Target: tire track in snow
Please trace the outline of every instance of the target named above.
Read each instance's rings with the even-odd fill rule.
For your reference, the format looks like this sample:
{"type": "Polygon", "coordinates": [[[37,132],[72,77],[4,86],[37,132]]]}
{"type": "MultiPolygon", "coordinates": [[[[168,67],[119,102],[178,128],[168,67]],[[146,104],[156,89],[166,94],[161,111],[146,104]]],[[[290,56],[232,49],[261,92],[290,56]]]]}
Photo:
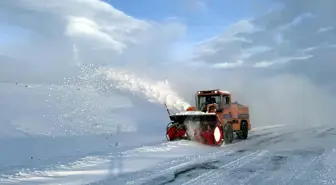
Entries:
{"type": "MultiPolygon", "coordinates": [[[[113,179],[113,183],[120,184],[146,184],[156,182],[153,184],[163,184],[177,180],[181,177],[183,179],[183,172],[187,173],[197,171],[195,168],[201,169],[198,171],[204,171],[203,167],[214,161],[219,160],[218,164],[223,164],[223,162],[231,162],[232,158],[234,159],[238,156],[240,156],[248,150],[240,150],[235,148],[242,142],[252,142],[249,140],[239,140],[232,144],[228,145],[224,145],[218,148],[216,147],[212,147],[204,146],[200,144],[186,141],[180,142],[173,142],[161,143],[164,145],[181,145],[183,142],[186,146],[190,145],[191,149],[196,147],[200,149],[204,148],[204,152],[200,152],[200,154],[194,155],[187,154],[187,156],[175,157],[171,158],[166,161],[163,161],[155,166],[149,168],[142,171],[133,172],[126,174],[122,174],[105,179],[96,183],[91,183],[91,185],[97,185],[106,184],[113,179]]],[[[270,136],[269,130],[275,129],[273,127],[269,126],[264,128],[262,127],[255,131],[251,132],[250,138],[259,139],[266,139],[269,134],[270,136]]],[[[132,152],[122,156],[126,157],[137,158],[142,156],[133,155],[132,152]]],[[[186,151],[188,153],[190,153],[189,149],[183,147],[179,153],[186,151]]],[[[155,158],[155,156],[161,156],[158,154],[154,155],[149,153],[147,157],[151,156],[155,158]]],[[[275,128],[282,127],[276,124],[275,128]]]]}
{"type": "Polygon", "coordinates": [[[114,182],[130,184],[147,184],[153,181],[162,181],[161,183],[172,180],[176,174],[180,171],[187,170],[191,168],[196,167],[217,161],[218,155],[225,156],[233,155],[234,151],[227,151],[219,150],[221,151],[212,152],[203,154],[191,155],[168,160],[159,164],[155,167],[141,172],[135,172],[133,175],[128,173],[127,177],[121,176],[116,178],[114,182]],[[166,180],[159,180],[164,179],[166,180]]]}
{"type": "MultiPolygon", "coordinates": [[[[269,130],[276,128],[284,126],[282,125],[277,125],[273,126],[262,127],[253,131],[249,139],[250,140],[238,140],[234,143],[229,145],[224,145],[218,149],[219,151],[207,154],[197,155],[198,157],[196,159],[192,157],[187,157],[189,161],[178,164],[175,163],[175,165],[169,162],[171,166],[163,170],[150,170],[147,175],[150,175],[145,177],[133,180],[128,182],[128,184],[148,184],[144,182],[154,181],[157,182],[154,184],[165,184],[169,181],[172,181],[173,176],[189,168],[188,172],[189,171],[193,171],[192,167],[195,166],[203,165],[222,157],[234,156],[235,153],[243,153],[248,150],[232,150],[232,148],[238,145],[242,142],[251,142],[252,138],[260,140],[270,140],[270,137],[274,137],[272,133],[269,133],[269,130]],[[166,180],[166,182],[159,182],[155,180],[161,178],[166,180]],[[224,151],[223,149],[231,151],[228,152],[224,151]],[[201,158],[207,159],[205,160],[201,158]]],[[[282,134],[276,135],[278,138],[282,134]]],[[[219,164],[223,162],[224,161],[220,161],[219,164]]],[[[227,158],[228,160],[231,158],[227,158]]]]}
{"type": "MultiPolygon", "coordinates": [[[[269,133],[269,130],[282,126],[276,126],[274,127],[269,127],[258,129],[257,132],[252,132],[250,138],[247,140],[240,140],[232,144],[228,145],[224,145],[218,149],[220,150],[211,154],[213,155],[209,157],[209,154],[202,154],[197,156],[198,160],[194,158],[188,156],[182,160],[176,160],[183,163],[174,163],[168,162],[169,166],[163,170],[158,170],[152,169],[146,174],[141,173],[143,177],[137,178],[133,178],[134,180],[128,182],[128,184],[149,184],[145,182],[151,182],[151,184],[164,184],[175,183],[176,180],[179,181],[179,179],[184,177],[179,175],[185,172],[185,174],[189,175],[191,174],[186,172],[191,172],[198,171],[194,168],[200,168],[201,165],[206,165],[212,161],[216,159],[221,160],[217,163],[222,165],[225,160],[228,163],[233,162],[230,160],[238,160],[235,156],[239,156],[244,153],[249,151],[249,149],[239,149],[242,142],[249,145],[256,145],[252,143],[268,140],[268,142],[272,142],[272,137],[277,138],[285,135],[279,134],[269,133]],[[225,152],[229,150],[231,152],[225,152]],[[187,161],[188,162],[182,162],[187,161]]],[[[165,166],[163,163],[159,166],[165,166]]],[[[217,167],[219,165],[213,164],[217,167]]],[[[136,176],[142,176],[137,174],[136,176]]],[[[203,170],[198,170],[199,172],[203,170]]]]}
{"type": "MultiPolygon", "coordinates": [[[[321,160],[325,157],[326,153],[322,153],[324,154],[320,154],[317,156],[313,157],[311,161],[309,162],[303,163],[302,166],[294,171],[291,176],[283,181],[282,180],[282,184],[297,184],[299,183],[295,183],[304,177],[303,176],[307,174],[312,171],[313,168],[315,168],[317,163],[321,162],[321,160]]],[[[303,182],[306,184],[307,184],[307,182],[303,182]]]]}
{"type": "Polygon", "coordinates": [[[214,180],[215,178],[214,177],[220,176],[223,171],[226,170],[230,170],[234,169],[239,168],[263,156],[264,154],[265,156],[266,151],[264,151],[258,150],[258,151],[250,153],[232,161],[228,163],[222,165],[218,167],[218,169],[207,172],[182,184],[180,185],[186,185],[198,183],[197,184],[205,183],[203,184],[208,184],[214,180]]]}
{"type": "MultiPolygon", "coordinates": [[[[195,180],[191,180],[191,182],[187,182],[184,184],[189,184],[193,182],[198,184],[202,183],[207,184],[218,182],[218,179],[223,179],[224,177],[226,183],[232,183],[236,184],[237,182],[242,183],[246,183],[251,181],[249,180],[257,179],[261,176],[265,176],[267,179],[267,170],[271,168],[280,168],[282,164],[276,164],[278,160],[285,159],[281,156],[277,155],[266,155],[267,153],[272,154],[265,151],[262,154],[265,159],[261,159],[260,157],[255,157],[255,159],[249,162],[240,165],[233,167],[229,167],[223,172],[219,173],[217,169],[209,169],[210,171],[202,175],[198,179],[196,176],[196,183],[195,180]],[[243,176],[236,175],[238,171],[243,171],[246,176],[242,177],[243,176]],[[274,162],[273,166],[267,166],[266,160],[268,162],[274,162]],[[204,178],[208,180],[197,181],[200,178],[204,178]],[[252,166],[260,166],[260,169],[255,168],[252,166]],[[247,170],[244,169],[243,166],[246,166],[247,170]],[[249,167],[245,165],[251,164],[249,167]],[[217,172],[212,172],[215,170],[217,172]],[[209,175],[211,177],[206,177],[209,175]]],[[[239,149],[234,153],[243,153],[257,149],[261,150],[285,141],[290,142],[296,134],[298,132],[291,130],[286,130],[285,132],[271,133],[257,133],[251,136],[254,140],[247,140],[230,145],[226,145],[226,149],[230,150],[230,146],[232,150],[234,148],[239,149]]],[[[185,181],[186,179],[190,179],[190,173],[188,178],[185,177],[189,174],[184,174],[185,176],[170,183],[173,184],[178,184],[185,181]]],[[[316,132],[315,128],[306,128],[301,130],[309,134],[316,132]]],[[[234,156],[235,154],[227,156],[225,160],[230,160],[230,156],[234,156]]],[[[232,159],[235,161],[241,159],[232,159]]],[[[223,162],[221,159],[219,163],[223,162]]],[[[279,163],[287,162],[283,161],[279,163]]],[[[158,182],[157,184],[162,184],[158,182]]],[[[219,158],[221,157],[217,156],[219,158]]]]}

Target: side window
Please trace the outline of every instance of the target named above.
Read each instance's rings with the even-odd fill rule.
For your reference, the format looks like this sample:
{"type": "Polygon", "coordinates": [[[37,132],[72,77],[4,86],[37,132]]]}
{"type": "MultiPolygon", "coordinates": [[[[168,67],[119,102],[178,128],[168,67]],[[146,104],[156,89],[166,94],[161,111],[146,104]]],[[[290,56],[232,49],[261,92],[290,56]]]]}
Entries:
{"type": "Polygon", "coordinates": [[[225,95],[223,97],[223,101],[224,103],[222,104],[226,105],[230,104],[230,97],[225,95]]]}
{"type": "Polygon", "coordinates": [[[229,96],[227,96],[226,99],[226,104],[230,104],[230,100],[231,101],[229,96]]]}
{"type": "Polygon", "coordinates": [[[218,105],[221,101],[221,100],[220,96],[215,96],[215,100],[217,104],[218,102],[218,105]]]}

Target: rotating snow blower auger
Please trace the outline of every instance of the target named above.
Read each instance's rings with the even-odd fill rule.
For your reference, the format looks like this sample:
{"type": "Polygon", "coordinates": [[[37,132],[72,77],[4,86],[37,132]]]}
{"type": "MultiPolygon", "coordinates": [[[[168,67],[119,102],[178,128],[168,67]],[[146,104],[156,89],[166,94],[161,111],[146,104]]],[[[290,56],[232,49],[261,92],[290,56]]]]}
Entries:
{"type": "Polygon", "coordinates": [[[251,126],[249,118],[249,108],[236,102],[231,102],[231,93],[227,91],[221,91],[218,89],[212,90],[198,91],[195,97],[196,103],[196,107],[190,107],[184,112],[173,114],[171,114],[166,106],[171,122],[167,125],[166,134],[167,140],[170,141],[185,139],[186,140],[195,140],[204,144],[215,146],[221,146],[224,142],[227,144],[232,143],[235,133],[238,139],[247,139],[249,130],[251,130],[251,126]]]}

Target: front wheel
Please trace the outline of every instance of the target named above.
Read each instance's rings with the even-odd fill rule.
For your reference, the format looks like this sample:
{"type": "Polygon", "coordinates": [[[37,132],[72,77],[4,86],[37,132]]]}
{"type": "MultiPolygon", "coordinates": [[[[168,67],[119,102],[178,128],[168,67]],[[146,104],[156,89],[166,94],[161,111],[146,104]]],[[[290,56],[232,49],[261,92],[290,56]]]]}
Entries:
{"type": "Polygon", "coordinates": [[[224,135],[224,140],[225,144],[229,144],[232,143],[233,139],[233,128],[231,123],[225,123],[223,127],[224,135]]]}
{"type": "Polygon", "coordinates": [[[167,126],[166,133],[166,137],[168,141],[172,141],[177,140],[186,139],[187,135],[186,130],[183,126],[183,125],[176,124],[172,123],[169,123],[167,126]]]}

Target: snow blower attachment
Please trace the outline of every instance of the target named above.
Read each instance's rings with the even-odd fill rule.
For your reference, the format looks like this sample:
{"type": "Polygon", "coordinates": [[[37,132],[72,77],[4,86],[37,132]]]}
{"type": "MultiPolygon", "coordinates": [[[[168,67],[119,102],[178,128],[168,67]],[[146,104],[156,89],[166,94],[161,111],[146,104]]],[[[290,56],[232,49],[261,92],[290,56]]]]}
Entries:
{"type": "Polygon", "coordinates": [[[248,136],[248,132],[251,128],[249,117],[249,108],[236,102],[232,103],[231,100],[231,94],[226,91],[221,91],[218,89],[216,90],[198,91],[195,97],[196,103],[196,107],[190,107],[184,112],[173,114],[171,114],[166,106],[171,121],[167,126],[166,135],[168,141],[181,140],[181,139],[190,140],[194,140],[208,145],[217,146],[221,146],[224,142],[227,144],[232,143],[235,133],[238,139],[246,139],[248,136]]]}
{"type": "Polygon", "coordinates": [[[218,123],[217,116],[216,114],[190,114],[186,113],[184,114],[177,114],[169,116],[171,121],[167,127],[167,139],[171,141],[172,140],[184,139],[201,141],[202,143],[210,145],[221,145],[223,141],[223,136],[222,132],[221,127],[218,123]],[[215,133],[216,130],[216,135],[215,133]]]}

